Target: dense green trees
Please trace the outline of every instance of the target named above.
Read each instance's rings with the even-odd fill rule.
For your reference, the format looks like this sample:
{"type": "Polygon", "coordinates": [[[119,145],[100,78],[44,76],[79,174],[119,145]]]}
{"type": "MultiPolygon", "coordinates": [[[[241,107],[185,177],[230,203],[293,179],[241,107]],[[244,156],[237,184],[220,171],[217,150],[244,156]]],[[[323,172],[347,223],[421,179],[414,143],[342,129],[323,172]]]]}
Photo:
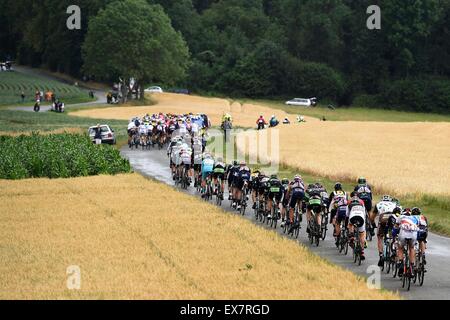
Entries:
{"type": "MultiPolygon", "coordinates": [[[[100,38],[116,38],[116,47],[123,45],[140,54],[139,63],[125,63],[120,67],[115,66],[119,60],[99,41],[95,46],[109,62],[95,60],[95,49],[83,57],[81,49],[83,42],[86,54],[89,46],[86,35],[89,26],[96,24],[100,9],[106,8],[113,0],[78,0],[83,15],[82,30],[70,31],[65,28],[65,8],[70,4],[69,0],[36,0],[31,3],[27,0],[2,0],[0,32],[0,59],[8,53],[20,62],[36,65],[42,64],[52,69],[79,75],[85,62],[85,69],[112,80],[119,74],[140,73],[146,64],[150,76],[141,78],[145,82],[155,81],[168,84],[177,80],[177,85],[186,86],[193,90],[243,96],[313,96],[347,105],[354,101],[393,108],[443,112],[449,112],[450,42],[450,0],[386,0],[381,2],[382,30],[370,30],[366,29],[367,7],[373,4],[371,0],[144,0],[154,8],[156,3],[162,7],[165,14],[159,9],[151,9],[161,16],[169,15],[172,28],[180,32],[188,46],[190,54],[189,62],[185,50],[172,43],[181,41],[176,33],[154,30],[151,23],[138,23],[137,29],[148,30],[152,35],[133,43],[128,42],[126,32],[116,31],[111,34],[110,26],[128,28],[143,17],[142,13],[124,12],[109,16],[106,29],[100,38]],[[153,64],[155,57],[146,48],[138,48],[138,44],[159,36],[161,32],[167,36],[161,44],[166,52],[179,51],[178,66],[157,68],[153,64]],[[184,77],[182,71],[188,64],[188,69],[184,77]]],[[[117,13],[119,5],[129,0],[116,0],[110,9],[117,13]]],[[[159,21],[153,15],[150,20],[159,21]]]]}
{"type": "MultiPolygon", "coordinates": [[[[142,0],[125,0],[123,1],[116,1],[109,4],[90,20],[88,30],[83,47],[84,71],[88,74],[92,74],[102,79],[112,79],[122,77],[126,79],[135,78],[138,84],[146,84],[152,82],[160,82],[172,84],[179,80],[184,78],[188,63],[189,54],[188,49],[181,35],[172,28],[170,20],[161,7],[156,5],[150,5],[142,0]]],[[[143,90],[141,90],[141,98],[143,95],[143,90]]]]}

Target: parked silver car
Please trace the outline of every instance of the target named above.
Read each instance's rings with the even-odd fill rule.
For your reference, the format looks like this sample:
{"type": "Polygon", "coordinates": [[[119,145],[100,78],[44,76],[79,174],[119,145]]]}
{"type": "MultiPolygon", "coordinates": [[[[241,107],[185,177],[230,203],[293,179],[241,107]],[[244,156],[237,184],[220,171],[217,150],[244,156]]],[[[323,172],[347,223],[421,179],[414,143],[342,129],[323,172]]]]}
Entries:
{"type": "MultiPolygon", "coordinates": [[[[109,125],[103,124],[105,125],[100,125],[101,135],[101,141],[103,145],[103,143],[112,144],[116,144],[116,139],[114,131],[109,125]]],[[[93,126],[88,129],[88,133],[90,137],[92,142],[95,143],[95,136],[97,128],[97,126],[93,126]]]]}

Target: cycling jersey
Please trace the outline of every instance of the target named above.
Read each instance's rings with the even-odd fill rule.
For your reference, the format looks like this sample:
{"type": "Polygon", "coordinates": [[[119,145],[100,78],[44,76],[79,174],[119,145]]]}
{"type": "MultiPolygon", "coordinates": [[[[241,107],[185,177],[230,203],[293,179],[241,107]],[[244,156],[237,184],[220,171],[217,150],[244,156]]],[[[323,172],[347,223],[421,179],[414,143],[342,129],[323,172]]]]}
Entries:
{"type": "Polygon", "coordinates": [[[202,174],[207,173],[209,173],[213,171],[214,165],[214,160],[210,158],[206,158],[208,159],[204,159],[202,163],[202,174]]]}
{"type": "Polygon", "coordinates": [[[245,166],[239,169],[238,174],[239,179],[249,181],[251,177],[251,172],[249,168],[245,166]]]}
{"type": "Polygon", "coordinates": [[[147,130],[146,126],[142,124],[142,125],[139,126],[139,132],[141,135],[145,135],[147,134],[147,130]]]}
{"type": "Polygon", "coordinates": [[[131,129],[135,128],[135,123],[134,122],[130,122],[128,125],[127,130],[131,130],[131,129]]]}
{"type": "Polygon", "coordinates": [[[186,165],[191,165],[192,157],[191,158],[191,153],[187,151],[183,151],[185,152],[180,152],[180,154],[181,162],[186,165]]]}
{"type": "Polygon", "coordinates": [[[355,186],[354,191],[358,193],[358,197],[363,200],[368,199],[372,200],[372,193],[371,188],[369,185],[365,184],[362,184],[355,186]]]}
{"type": "Polygon", "coordinates": [[[396,222],[399,226],[400,230],[403,230],[409,232],[417,232],[419,229],[420,220],[418,216],[412,216],[402,215],[397,218],[396,222]]]}
{"type": "Polygon", "coordinates": [[[216,162],[213,169],[214,173],[218,173],[222,174],[225,173],[225,164],[221,162],[217,162],[217,164],[216,162]]]}
{"type": "Polygon", "coordinates": [[[279,179],[273,178],[269,180],[268,184],[269,192],[272,193],[279,193],[283,192],[283,188],[281,183],[279,179]]]}

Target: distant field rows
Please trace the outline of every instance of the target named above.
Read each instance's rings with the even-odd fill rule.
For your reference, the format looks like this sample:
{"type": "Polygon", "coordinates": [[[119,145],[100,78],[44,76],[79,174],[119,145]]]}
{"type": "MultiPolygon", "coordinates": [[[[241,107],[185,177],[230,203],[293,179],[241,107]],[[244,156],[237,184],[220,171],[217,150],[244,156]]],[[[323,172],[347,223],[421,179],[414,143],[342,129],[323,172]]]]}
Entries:
{"type": "Polygon", "coordinates": [[[37,76],[33,75],[24,74],[17,72],[0,72],[0,105],[17,104],[21,102],[21,92],[23,91],[25,95],[25,102],[29,102],[34,101],[35,91],[41,91],[45,92],[50,91],[54,92],[57,97],[64,100],[74,99],[84,101],[89,101],[89,98],[86,92],[77,87],[37,76]]]}
{"type": "Polygon", "coordinates": [[[259,228],[250,222],[224,212],[215,206],[176,191],[167,186],[133,174],[67,179],[38,179],[15,181],[0,180],[0,226],[2,233],[0,240],[0,298],[7,299],[227,299],[394,299],[399,297],[392,293],[368,289],[365,282],[350,272],[326,262],[303,247],[272,232],[259,228]],[[68,290],[66,269],[73,265],[79,266],[81,271],[81,290],[68,290]]]}

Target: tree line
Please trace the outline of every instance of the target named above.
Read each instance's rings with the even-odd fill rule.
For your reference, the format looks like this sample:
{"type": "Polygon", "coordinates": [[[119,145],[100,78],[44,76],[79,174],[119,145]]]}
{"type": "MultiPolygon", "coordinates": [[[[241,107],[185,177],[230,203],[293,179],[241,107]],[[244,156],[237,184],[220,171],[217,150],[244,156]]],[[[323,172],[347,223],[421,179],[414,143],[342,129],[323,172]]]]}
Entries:
{"type": "Polygon", "coordinates": [[[316,97],[342,105],[353,105],[431,112],[450,112],[450,0],[238,0],[78,0],[82,15],[82,26],[80,30],[68,30],[66,26],[66,8],[73,3],[69,0],[3,0],[0,15],[0,58],[9,55],[18,62],[80,76],[85,74],[94,75],[100,80],[111,81],[120,77],[134,76],[143,84],[156,83],[188,87],[192,91],[233,96],[262,97],[316,97]],[[381,9],[381,30],[370,30],[366,27],[367,7],[377,3],[381,9]]]}

